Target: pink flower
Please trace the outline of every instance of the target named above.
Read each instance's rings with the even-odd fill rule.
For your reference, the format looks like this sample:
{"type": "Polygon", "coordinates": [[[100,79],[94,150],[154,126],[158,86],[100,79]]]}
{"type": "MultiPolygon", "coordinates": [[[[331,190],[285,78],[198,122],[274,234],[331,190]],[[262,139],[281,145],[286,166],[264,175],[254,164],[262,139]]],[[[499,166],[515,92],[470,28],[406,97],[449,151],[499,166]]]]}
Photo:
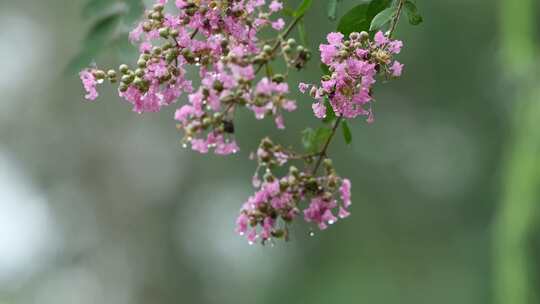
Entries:
{"type": "Polygon", "coordinates": [[[379,31],[375,34],[374,38],[374,42],[375,40],[376,45],[380,47],[381,46],[388,43],[389,41],[389,39],[380,31],[379,31]]]}
{"type": "Polygon", "coordinates": [[[341,44],[344,37],[344,36],[342,33],[338,32],[332,32],[327,35],[327,41],[332,45],[337,45],[341,44]]]}
{"type": "Polygon", "coordinates": [[[339,218],[343,219],[348,217],[349,215],[350,217],[350,212],[348,212],[345,208],[341,207],[340,206],[338,214],[339,218]]]}
{"type": "Polygon", "coordinates": [[[301,93],[306,93],[307,89],[309,88],[309,84],[304,83],[300,82],[302,83],[299,83],[299,89],[301,93]]]}
{"type": "Polygon", "coordinates": [[[272,26],[274,29],[279,31],[283,29],[285,25],[285,23],[283,19],[281,18],[280,17],[277,21],[273,22],[272,21],[272,26]]]}
{"type": "Polygon", "coordinates": [[[273,0],[269,6],[271,12],[276,12],[282,9],[283,8],[283,4],[279,1],[275,0],[273,0]]]}
{"type": "Polygon", "coordinates": [[[208,145],[205,140],[201,139],[194,139],[192,141],[191,140],[192,148],[194,151],[198,151],[200,153],[204,154],[208,153],[208,145]]]}
{"type": "Polygon", "coordinates": [[[351,204],[351,184],[350,180],[346,179],[343,179],[341,187],[340,186],[341,198],[342,200],[345,208],[348,208],[351,204]]]}
{"type": "Polygon", "coordinates": [[[391,53],[395,54],[399,54],[403,45],[403,42],[398,40],[393,40],[395,41],[391,41],[388,45],[388,49],[391,53]]]}
{"type": "Polygon", "coordinates": [[[323,102],[318,102],[313,104],[312,105],[312,106],[314,113],[316,117],[321,119],[326,117],[326,108],[323,102]]]}
{"type": "Polygon", "coordinates": [[[238,217],[236,221],[236,232],[240,234],[240,235],[244,235],[247,231],[248,230],[249,218],[245,213],[241,213],[238,217]]]}
{"type": "Polygon", "coordinates": [[[87,93],[85,96],[86,99],[91,100],[95,100],[99,95],[96,89],[96,87],[98,83],[95,77],[90,71],[86,70],[84,70],[79,73],[83,86],[87,93]]]}
{"type": "Polygon", "coordinates": [[[392,71],[392,76],[396,77],[400,77],[402,73],[402,70],[404,65],[398,62],[399,61],[394,61],[393,65],[390,68],[391,73],[392,71]]]}

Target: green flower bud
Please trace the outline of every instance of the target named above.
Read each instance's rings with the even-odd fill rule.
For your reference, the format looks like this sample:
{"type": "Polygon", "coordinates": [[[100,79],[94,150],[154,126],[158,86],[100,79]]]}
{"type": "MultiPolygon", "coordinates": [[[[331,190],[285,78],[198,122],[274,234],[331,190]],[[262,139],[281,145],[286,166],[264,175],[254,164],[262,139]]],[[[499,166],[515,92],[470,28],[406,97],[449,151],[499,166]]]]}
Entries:
{"type": "Polygon", "coordinates": [[[117,74],[115,70],[114,70],[111,69],[107,71],[107,77],[111,79],[116,78],[117,76],[117,74]]]}
{"type": "Polygon", "coordinates": [[[145,73],[144,69],[140,68],[137,68],[135,71],[135,76],[142,78],[143,77],[145,73]]]}
{"type": "Polygon", "coordinates": [[[293,38],[289,38],[291,39],[288,39],[287,43],[290,47],[294,47],[296,43],[296,40],[293,38]]]}
{"type": "Polygon", "coordinates": [[[126,84],[130,84],[133,81],[134,77],[133,75],[123,75],[121,79],[121,82],[126,84]]]}
{"type": "Polygon", "coordinates": [[[135,77],[133,81],[133,84],[138,87],[142,87],[143,85],[143,80],[141,78],[137,77],[135,77]]]}
{"type": "Polygon", "coordinates": [[[282,74],[275,74],[272,79],[272,81],[277,83],[281,83],[285,80],[285,76],[282,74]]]}
{"type": "Polygon", "coordinates": [[[350,40],[354,40],[352,41],[360,39],[360,34],[357,32],[352,32],[349,36],[350,40]]]}
{"type": "Polygon", "coordinates": [[[165,27],[166,28],[160,28],[159,31],[159,35],[164,38],[168,38],[169,34],[169,28],[165,27]]]}
{"type": "Polygon", "coordinates": [[[93,72],[93,75],[98,79],[104,79],[106,75],[104,71],[101,70],[97,70],[93,72]]]}
{"type": "Polygon", "coordinates": [[[142,68],[146,67],[147,61],[145,61],[145,60],[141,58],[141,60],[140,58],[137,62],[137,66],[141,68],[142,68]]]}
{"type": "Polygon", "coordinates": [[[288,54],[292,52],[292,50],[291,46],[287,45],[286,45],[282,48],[283,52],[286,52],[284,53],[288,54]]]}
{"type": "Polygon", "coordinates": [[[366,31],[362,31],[361,33],[360,31],[360,39],[361,41],[365,41],[369,39],[369,35],[366,31]]]}
{"type": "Polygon", "coordinates": [[[160,55],[162,53],[162,49],[159,47],[153,47],[152,52],[152,53],[156,55],[160,55]]]}
{"type": "Polygon", "coordinates": [[[152,24],[149,22],[144,22],[142,27],[144,32],[150,32],[152,29],[152,24]]]}
{"type": "Polygon", "coordinates": [[[263,48],[263,52],[267,54],[271,54],[273,50],[273,48],[269,45],[264,45],[263,48]]]}
{"type": "Polygon", "coordinates": [[[123,74],[127,74],[129,70],[129,67],[125,64],[123,64],[119,66],[119,71],[123,74]]]}

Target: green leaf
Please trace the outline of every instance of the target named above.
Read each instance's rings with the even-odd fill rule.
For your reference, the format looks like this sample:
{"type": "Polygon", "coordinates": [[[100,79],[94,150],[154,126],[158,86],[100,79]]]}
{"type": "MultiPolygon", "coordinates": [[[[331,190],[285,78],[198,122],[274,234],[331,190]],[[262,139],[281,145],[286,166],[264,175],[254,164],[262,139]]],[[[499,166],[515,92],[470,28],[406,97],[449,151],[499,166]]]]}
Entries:
{"type": "Polygon", "coordinates": [[[347,122],[345,120],[341,122],[343,134],[346,144],[351,144],[352,142],[352,134],[347,122]]]}
{"type": "Polygon", "coordinates": [[[323,73],[323,75],[331,75],[331,73],[328,66],[323,63],[321,63],[320,66],[321,70],[323,73]]]}
{"type": "Polygon", "coordinates": [[[325,127],[320,127],[315,130],[308,128],[302,131],[302,142],[305,149],[309,152],[315,153],[319,151],[326,142],[332,133],[332,129],[325,127]]]}
{"type": "Polygon", "coordinates": [[[314,145],[317,148],[312,152],[316,152],[319,151],[326,142],[331,135],[332,133],[332,129],[330,128],[325,127],[321,127],[316,130],[315,134],[314,145]]]}
{"type": "Polygon", "coordinates": [[[283,14],[290,17],[294,17],[295,11],[289,7],[284,7],[282,11],[283,14]]]}
{"type": "Polygon", "coordinates": [[[374,0],[370,2],[368,10],[368,16],[372,18],[374,18],[378,13],[391,6],[392,4],[392,0],[374,0]]]}
{"type": "Polygon", "coordinates": [[[333,121],[336,117],[336,115],[331,104],[330,103],[328,98],[325,98],[324,105],[325,103],[326,111],[326,115],[324,119],[323,120],[324,123],[329,123],[333,121]]]}
{"type": "Polygon", "coordinates": [[[307,35],[305,30],[305,26],[303,20],[301,20],[297,25],[300,41],[302,45],[306,45],[308,44],[308,40],[307,35]]]}
{"type": "Polygon", "coordinates": [[[382,11],[389,7],[393,1],[389,0],[373,0],[373,1],[361,4],[354,7],[343,16],[340,20],[338,24],[338,30],[346,36],[353,32],[369,31],[373,18],[382,11]]]}
{"type": "Polygon", "coordinates": [[[418,25],[423,22],[423,18],[419,13],[417,8],[414,2],[413,2],[409,0],[405,2],[404,7],[408,17],[409,23],[412,25],[418,25]]]}
{"type": "Polygon", "coordinates": [[[298,17],[301,16],[311,7],[313,0],[303,0],[301,4],[299,6],[294,13],[294,17],[298,17]]]}
{"type": "Polygon", "coordinates": [[[368,31],[370,24],[371,20],[367,16],[369,5],[365,3],[356,6],[349,11],[343,16],[341,18],[338,24],[337,30],[347,36],[351,33],[354,32],[368,31]]]}
{"type": "Polygon", "coordinates": [[[394,7],[389,7],[391,8],[387,8],[376,15],[373,19],[370,26],[370,31],[373,31],[381,29],[382,27],[391,21],[396,12],[396,8],[394,7]]]}
{"type": "Polygon", "coordinates": [[[336,20],[338,3],[341,0],[329,0],[328,5],[328,18],[333,21],[335,21],[336,20]]]}
{"type": "Polygon", "coordinates": [[[307,151],[309,151],[313,150],[313,146],[315,134],[315,131],[311,128],[307,128],[302,131],[302,143],[304,147],[307,151]]]}

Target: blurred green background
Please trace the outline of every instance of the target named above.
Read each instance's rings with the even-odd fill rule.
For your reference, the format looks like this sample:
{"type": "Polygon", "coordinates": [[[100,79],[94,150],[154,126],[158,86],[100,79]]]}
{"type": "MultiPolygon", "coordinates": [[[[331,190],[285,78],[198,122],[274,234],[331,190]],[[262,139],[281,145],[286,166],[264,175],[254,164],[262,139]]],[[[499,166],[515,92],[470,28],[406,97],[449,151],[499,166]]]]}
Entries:
{"type": "MultiPolygon", "coordinates": [[[[299,110],[286,116],[287,131],[276,131],[271,121],[260,122],[244,111],[236,123],[242,152],[232,157],[203,156],[181,148],[173,117],[175,105],[158,114],[136,115],[109,85],[101,88],[102,95],[96,103],[83,102],[83,91],[77,75],[64,73],[67,64],[81,49],[81,41],[93,21],[80,18],[84,0],[0,1],[0,171],[0,303],[37,303],[41,304],[106,303],[123,304],[212,303],[370,303],[461,303],[539,303],[540,279],[540,209],[540,85],[538,77],[539,8],[535,0],[498,0],[417,1],[426,22],[415,28],[402,21],[396,35],[406,43],[399,60],[407,65],[402,79],[377,86],[376,123],[371,126],[360,120],[351,122],[355,141],[348,147],[339,136],[330,151],[339,173],[353,181],[353,216],[310,238],[307,225],[295,225],[291,242],[270,247],[252,246],[234,233],[234,220],[239,208],[252,191],[250,181],[256,164],[246,159],[262,136],[269,134],[279,142],[297,145],[303,127],[319,125],[310,110],[311,101],[298,94],[299,110]]],[[[326,0],[317,0],[305,19],[312,50],[337,26],[326,17],[326,0]]],[[[294,76],[293,82],[315,82],[320,74],[316,59],[307,70],[294,76]]],[[[102,66],[119,64],[114,52],[105,50],[96,60],[102,66]]],[[[360,1],[342,0],[340,14],[360,1]]]]}

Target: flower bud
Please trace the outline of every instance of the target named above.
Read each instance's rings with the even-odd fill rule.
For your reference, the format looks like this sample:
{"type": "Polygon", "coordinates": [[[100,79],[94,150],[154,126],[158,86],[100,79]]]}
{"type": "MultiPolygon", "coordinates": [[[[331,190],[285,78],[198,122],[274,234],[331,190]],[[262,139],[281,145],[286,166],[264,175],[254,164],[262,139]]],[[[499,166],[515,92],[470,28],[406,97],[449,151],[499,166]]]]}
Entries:
{"type": "Polygon", "coordinates": [[[164,28],[160,28],[159,31],[159,35],[164,38],[168,38],[169,34],[169,28],[165,27],[164,28]]]}
{"type": "Polygon", "coordinates": [[[123,75],[121,79],[121,82],[125,84],[129,84],[133,81],[134,77],[133,75],[123,75]]]}
{"type": "Polygon", "coordinates": [[[119,71],[123,74],[127,74],[129,70],[129,67],[125,64],[123,64],[119,66],[119,71]]]}
{"type": "Polygon", "coordinates": [[[352,32],[349,36],[350,40],[354,40],[353,41],[361,39],[360,38],[360,34],[357,32],[352,32]]]}
{"type": "Polygon", "coordinates": [[[273,49],[270,45],[264,45],[263,48],[263,52],[267,54],[271,54],[273,49]]]}
{"type": "Polygon", "coordinates": [[[138,65],[141,69],[142,68],[146,67],[147,61],[145,61],[145,60],[141,58],[141,60],[140,58],[137,62],[137,67],[138,65]]]}
{"type": "Polygon", "coordinates": [[[287,40],[287,45],[291,46],[289,47],[294,47],[296,43],[296,40],[293,38],[291,38],[287,40]]]}
{"type": "Polygon", "coordinates": [[[145,73],[144,69],[140,68],[137,68],[134,73],[135,75],[135,76],[143,78],[141,77],[143,77],[145,73]]]}
{"type": "Polygon", "coordinates": [[[171,29],[169,33],[170,36],[174,38],[178,36],[179,35],[179,31],[176,29],[171,29]]]}
{"type": "Polygon", "coordinates": [[[146,32],[150,32],[152,30],[152,26],[150,22],[144,22],[142,26],[143,31],[146,32]]]}
{"type": "Polygon", "coordinates": [[[162,49],[159,47],[153,47],[152,52],[152,53],[156,55],[160,55],[162,53],[162,49]]]}
{"type": "Polygon", "coordinates": [[[104,71],[100,70],[97,70],[93,72],[93,74],[96,78],[102,80],[100,79],[104,79],[106,75],[104,71]]]}
{"type": "Polygon", "coordinates": [[[107,77],[111,79],[116,78],[117,76],[117,74],[115,70],[114,70],[111,69],[107,71],[107,77]]]}
{"type": "Polygon", "coordinates": [[[283,53],[284,51],[287,55],[288,54],[292,52],[292,50],[291,46],[287,45],[286,45],[282,47],[283,53]]]}
{"type": "Polygon", "coordinates": [[[360,39],[361,41],[365,41],[369,39],[369,35],[366,31],[362,31],[361,33],[360,31],[360,39]]]}
{"type": "Polygon", "coordinates": [[[277,83],[281,83],[285,80],[285,76],[282,74],[276,74],[272,77],[272,81],[277,83]]]}

